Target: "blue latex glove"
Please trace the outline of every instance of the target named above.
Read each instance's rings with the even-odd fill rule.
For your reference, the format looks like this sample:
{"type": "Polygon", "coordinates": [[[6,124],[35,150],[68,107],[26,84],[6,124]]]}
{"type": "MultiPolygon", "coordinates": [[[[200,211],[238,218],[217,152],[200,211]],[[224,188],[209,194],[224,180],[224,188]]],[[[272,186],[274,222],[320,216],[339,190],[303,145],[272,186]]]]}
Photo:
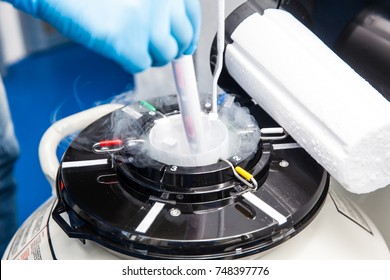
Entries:
{"type": "Polygon", "coordinates": [[[127,70],[133,73],[141,71],[151,66],[159,66],[164,65],[183,54],[192,54],[195,50],[199,35],[200,23],[200,5],[198,0],[68,0],[5,0],[21,10],[46,21],[66,36],[96,51],[101,54],[114,60],[120,64],[127,70]]]}

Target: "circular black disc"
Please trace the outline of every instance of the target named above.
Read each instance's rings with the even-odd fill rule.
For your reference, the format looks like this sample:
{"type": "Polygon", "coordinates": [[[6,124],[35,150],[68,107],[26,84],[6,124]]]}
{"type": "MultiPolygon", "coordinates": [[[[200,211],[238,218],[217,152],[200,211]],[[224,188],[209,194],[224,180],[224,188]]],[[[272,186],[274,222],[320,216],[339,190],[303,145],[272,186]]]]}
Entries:
{"type": "MultiPolygon", "coordinates": [[[[58,190],[59,202],[53,215],[70,237],[93,240],[110,249],[126,255],[144,258],[188,259],[237,258],[269,249],[296,234],[308,224],[322,205],[328,186],[328,175],[311,157],[290,138],[280,141],[259,141],[257,153],[247,158],[233,156],[228,160],[234,165],[238,165],[251,172],[259,186],[254,191],[235,177],[230,165],[223,161],[208,166],[196,167],[184,167],[168,165],[155,161],[140,153],[132,145],[143,145],[136,141],[153,126],[153,121],[161,115],[132,104],[97,120],[82,131],[73,141],[63,157],[58,178],[58,190]],[[131,145],[116,151],[97,153],[93,151],[93,146],[101,140],[117,138],[112,129],[114,116],[127,121],[131,128],[126,131],[125,139],[133,139],[131,145]],[[66,211],[70,219],[70,227],[59,215],[66,211]]],[[[177,103],[173,100],[159,107],[158,99],[149,101],[163,114],[177,114],[177,103]]],[[[265,124],[273,121],[256,108],[250,108],[255,117],[264,119],[265,124]]]]}

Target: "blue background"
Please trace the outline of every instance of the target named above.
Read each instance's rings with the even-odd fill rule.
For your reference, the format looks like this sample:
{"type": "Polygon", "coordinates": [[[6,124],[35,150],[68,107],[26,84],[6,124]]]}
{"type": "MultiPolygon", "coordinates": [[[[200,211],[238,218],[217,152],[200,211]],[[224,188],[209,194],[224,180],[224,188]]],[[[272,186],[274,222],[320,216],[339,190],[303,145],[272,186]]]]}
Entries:
{"type": "MultiPolygon", "coordinates": [[[[68,43],[43,52],[36,53],[9,67],[4,77],[4,82],[8,96],[11,113],[15,127],[15,131],[20,147],[20,156],[15,167],[15,174],[18,186],[17,198],[18,206],[18,219],[20,224],[28,218],[32,212],[51,196],[51,189],[41,170],[38,155],[38,148],[41,137],[54,121],[94,106],[98,101],[103,102],[120,93],[133,89],[134,85],[133,76],[124,71],[121,67],[109,60],[74,43],[68,43]]],[[[68,145],[64,142],[60,146],[56,154],[60,157],[68,145]]]]}

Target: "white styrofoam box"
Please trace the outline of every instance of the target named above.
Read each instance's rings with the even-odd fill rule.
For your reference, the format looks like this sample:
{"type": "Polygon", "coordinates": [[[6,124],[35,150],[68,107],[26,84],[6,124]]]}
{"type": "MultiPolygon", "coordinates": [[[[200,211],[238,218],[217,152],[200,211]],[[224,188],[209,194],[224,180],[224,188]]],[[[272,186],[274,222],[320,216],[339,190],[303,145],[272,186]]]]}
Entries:
{"type": "Polygon", "coordinates": [[[240,85],[314,158],[337,180],[349,191],[357,193],[369,192],[390,185],[390,104],[384,97],[342,60],[308,29],[290,14],[281,10],[269,9],[262,15],[256,13],[244,20],[232,34],[233,43],[226,47],[226,64],[229,72],[240,85]]]}

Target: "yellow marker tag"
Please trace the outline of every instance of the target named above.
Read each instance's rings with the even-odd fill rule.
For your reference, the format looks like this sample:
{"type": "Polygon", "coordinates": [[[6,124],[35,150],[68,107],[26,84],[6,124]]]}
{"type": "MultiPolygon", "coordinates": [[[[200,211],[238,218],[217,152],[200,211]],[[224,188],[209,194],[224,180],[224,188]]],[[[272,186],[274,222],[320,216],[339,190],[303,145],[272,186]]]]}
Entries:
{"type": "Polygon", "coordinates": [[[253,175],[248,172],[239,166],[238,166],[236,167],[235,168],[236,172],[248,181],[250,181],[253,176],[253,175]]]}

